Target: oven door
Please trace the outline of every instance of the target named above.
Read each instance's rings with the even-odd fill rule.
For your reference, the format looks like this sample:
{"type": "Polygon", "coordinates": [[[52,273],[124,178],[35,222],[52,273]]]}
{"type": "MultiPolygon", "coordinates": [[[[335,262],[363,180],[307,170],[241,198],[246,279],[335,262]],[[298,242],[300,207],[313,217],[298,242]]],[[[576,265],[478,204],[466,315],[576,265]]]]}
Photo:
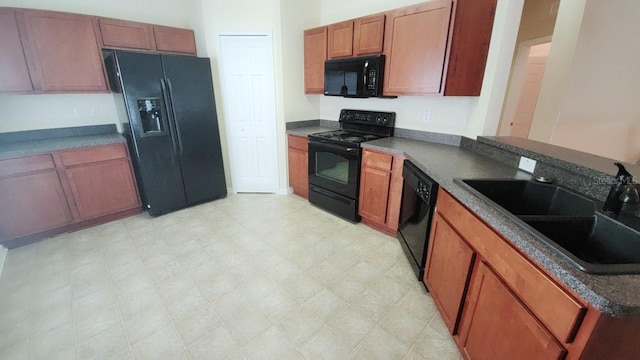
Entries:
{"type": "Polygon", "coordinates": [[[309,154],[309,183],[352,199],[356,199],[358,195],[359,180],[360,172],[360,147],[348,147],[310,141],[308,146],[309,154]]]}

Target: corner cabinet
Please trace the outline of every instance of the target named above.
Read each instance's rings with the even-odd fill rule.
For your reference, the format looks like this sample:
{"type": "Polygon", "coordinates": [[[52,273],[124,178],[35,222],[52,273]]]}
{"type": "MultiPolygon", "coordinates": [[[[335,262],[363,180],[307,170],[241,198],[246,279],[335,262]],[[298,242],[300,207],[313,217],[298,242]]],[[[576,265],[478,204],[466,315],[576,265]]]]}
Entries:
{"type": "Polygon", "coordinates": [[[46,237],[110,221],[141,212],[141,207],[130,161],[125,144],[113,144],[40,154],[10,159],[0,160],[0,244],[10,248],[30,243],[46,237]]]}
{"type": "Polygon", "coordinates": [[[399,218],[403,179],[402,172],[404,157],[400,155],[396,155],[365,149],[363,149],[360,182],[359,205],[359,214],[362,218],[362,222],[374,228],[395,237],[397,231],[399,218]]]}
{"type": "Polygon", "coordinates": [[[324,94],[324,62],[327,58],[327,27],[321,27],[304,31],[304,88],[306,94],[324,94]]]}
{"type": "Polygon", "coordinates": [[[616,318],[608,316],[590,306],[540,268],[441,188],[439,192],[430,238],[424,280],[448,328],[465,359],[595,359],[610,358],[631,359],[640,349],[636,339],[640,329],[640,318],[616,318]]]}
{"type": "Polygon", "coordinates": [[[293,189],[294,193],[304,198],[308,199],[308,183],[309,179],[308,172],[308,139],[305,137],[292,135],[288,135],[288,151],[289,173],[289,184],[293,189]]]}
{"type": "Polygon", "coordinates": [[[107,92],[107,85],[102,63],[102,56],[97,43],[92,17],[88,16],[48,11],[32,10],[18,10],[18,25],[22,24],[23,44],[30,68],[30,72],[35,90],[54,92],[107,92]]]}

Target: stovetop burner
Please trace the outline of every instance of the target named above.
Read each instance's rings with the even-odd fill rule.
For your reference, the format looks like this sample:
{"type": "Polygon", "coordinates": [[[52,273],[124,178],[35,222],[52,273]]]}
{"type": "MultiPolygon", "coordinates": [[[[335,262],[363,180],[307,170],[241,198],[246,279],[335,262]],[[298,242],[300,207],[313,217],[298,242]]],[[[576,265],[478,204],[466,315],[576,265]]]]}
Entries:
{"type": "Polygon", "coordinates": [[[353,132],[341,130],[337,130],[333,131],[325,132],[313,134],[312,136],[319,137],[336,141],[340,141],[354,143],[359,143],[373,140],[378,139],[384,137],[384,136],[369,134],[364,134],[353,132]]]}
{"type": "Polygon", "coordinates": [[[321,140],[349,146],[358,145],[363,142],[379,139],[393,135],[395,119],[395,113],[383,112],[377,112],[357,110],[352,110],[342,109],[339,120],[341,129],[339,130],[317,133],[310,135],[310,139],[321,140]]]}

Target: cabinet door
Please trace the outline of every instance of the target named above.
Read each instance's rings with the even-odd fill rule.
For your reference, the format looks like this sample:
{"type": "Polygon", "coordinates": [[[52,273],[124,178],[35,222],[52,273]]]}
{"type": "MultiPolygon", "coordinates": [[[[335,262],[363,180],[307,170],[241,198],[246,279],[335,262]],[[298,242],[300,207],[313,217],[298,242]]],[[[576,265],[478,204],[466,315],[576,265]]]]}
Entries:
{"type": "Polygon", "coordinates": [[[34,88],[38,90],[66,92],[85,92],[108,91],[102,64],[102,56],[98,47],[92,20],[90,16],[35,10],[23,10],[25,32],[29,51],[33,59],[34,88]]]}
{"type": "Polygon", "coordinates": [[[360,215],[381,224],[385,224],[387,217],[387,209],[391,178],[390,172],[368,167],[363,167],[361,177],[359,211],[360,215]]]}
{"type": "Polygon", "coordinates": [[[354,37],[353,41],[354,53],[356,55],[360,55],[381,53],[383,50],[383,45],[385,21],[385,15],[383,14],[356,19],[354,22],[354,37]]]}
{"type": "Polygon", "coordinates": [[[424,281],[431,293],[439,309],[445,323],[453,335],[457,332],[457,323],[463,302],[463,297],[468,284],[475,257],[474,252],[466,243],[437,212],[433,219],[432,228],[428,246],[427,262],[425,268],[424,281]]]}
{"type": "Polygon", "coordinates": [[[300,136],[288,135],[288,149],[289,171],[289,183],[295,193],[305,198],[308,198],[308,183],[309,179],[308,172],[308,138],[300,136]]]}
{"type": "Polygon", "coordinates": [[[71,223],[72,219],[71,213],[63,191],[60,179],[57,172],[53,170],[39,173],[0,179],[0,242],[36,233],[71,223]]]}
{"type": "Polygon", "coordinates": [[[440,93],[451,9],[451,0],[435,0],[429,2],[391,12],[387,19],[385,42],[386,64],[383,93],[391,95],[416,94],[433,94],[440,93]]]}
{"type": "Polygon", "coordinates": [[[74,199],[81,219],[88,219],[136,207],[139,204],[135,185],[128,158],[124,158],[66,168],[66,172],[74,199]]]}
{"type": "Polygon", "coordinates": [[[29,91],[33,89],[18,29],[15,11],[11,9],[0,9],[0,40],[0,92],[12,92],[29,91]]]}
{"type": "Polygon", "coordinates": [[[98,21],[102,43],[104,47],[135,49],[146,50],[150,51],[155,50],[155,41],[153,37],[152,25],[141,23],[114,19],[100,18],[96,21],[98,21]]]}
{"type": "Polygon", "coordinates": [[[196,49],[195,38],[193,30],[169,27],[161,26],[153,26],[153,29],[157,51],[162,52],[190,54],[196,55],[196,49]]]}
{"type": "Polygon", "coordinates": [[[308,152],[290,147],[288,151],[289,169],[289,182],[295,193],[305,198],[308,198],[308,152]]]}
{"type": "Polygon", "coordinates": [[[305,93],[310,94],[322,94],[324,91],[324,62],[327,58],[327,27],[304,30],[304,75],[305,93]]]}
{"type": "Polygon", "coordinates": [[[461,320],[461,335],[463,349],[469,359],[527,359],[536,360],[559,359],[563,358],[566,351],[557,341],[537,320],[497,276],[481,261],[474,277],[463,316],[461,320]]]}
{"type": "Polygon", "coordinates": [[[485,0],[481,1],[469,0],[457,0],[451,42],[444,92],[444,96],[479,96],[482,86],[496,8],[498,0],[485,0]]]}
{"type": "Polygon", "coordinates": [[[352,20],[334,24],[328,26],[328,56],[330,59],[342,57],[348,57],[353,55],[353,35],[354,23],[352,20]]]}

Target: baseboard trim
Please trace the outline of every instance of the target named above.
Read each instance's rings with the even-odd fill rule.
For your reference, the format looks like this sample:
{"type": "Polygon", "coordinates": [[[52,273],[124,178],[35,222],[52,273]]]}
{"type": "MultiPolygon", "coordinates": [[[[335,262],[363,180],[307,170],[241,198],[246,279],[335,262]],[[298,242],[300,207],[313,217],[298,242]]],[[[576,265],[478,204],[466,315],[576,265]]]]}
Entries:
{"type": "Polygon", "coordinates": [[[293,188],[291,187],[287,187],[285,188],[281,188],[276,191],[276,195],[289,195],[293,194],[293,188]]]}
{"type": "Polygon", "coordinates": [[[0,276],[1,278],[3,268],[7,253],[8,253],[8,249],[1,245],[0,246],[0,276]]]}

